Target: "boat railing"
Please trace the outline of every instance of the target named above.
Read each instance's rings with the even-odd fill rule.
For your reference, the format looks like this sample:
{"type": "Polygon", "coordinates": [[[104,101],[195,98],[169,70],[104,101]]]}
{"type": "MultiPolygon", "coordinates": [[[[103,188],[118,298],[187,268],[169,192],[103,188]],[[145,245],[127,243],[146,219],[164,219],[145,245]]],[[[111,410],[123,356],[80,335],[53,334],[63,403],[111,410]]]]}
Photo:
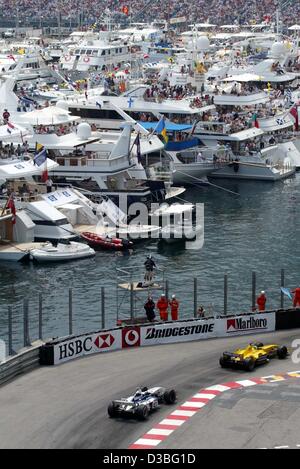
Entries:
{"type": "Polygon", "coordinates": [[[166,165],[162,166],[156,166],[154,165],[147,168],[147,175],[150,180],[158,180],[168,182],[172,182],[172,171],[169,165],[167,167],[166,165]]]}
{"type": "Polygon", "coordinates": [[[125,159],[128,161],[128,155],[121,155],[115,158],[111,158],[111,152],[102,152],[100,153],[96,153],[92,155],[72,155],[72,154],[60,156],[56,156],[56,160],[60,165],[67,166],[97,166],[101,161],[105,161],[110,160],[111,164],[119,164],[120,159],[125,159]]]}
{"type": "Polygon", "coordinates": [[[230,129],[230,124],[227,124],[223,122],[213,121],[198,121],[196,128],[196,131],[200,132],[204,130],[205,131],[222,133],[223,134],[227,134],[229,129],[230,129]]]}
{"type": "Polygon", "coordinates": [[[231,150],[224,146],[219,147],[205,148],[200,147],[197,149],[193,149],[180,152],[180,154],[177,154],[178,159],[185,164],[197,163],[205,168],[211,166],[215,161],[216,158],[218,162],[229,162],[233,157],[231,150]]]}

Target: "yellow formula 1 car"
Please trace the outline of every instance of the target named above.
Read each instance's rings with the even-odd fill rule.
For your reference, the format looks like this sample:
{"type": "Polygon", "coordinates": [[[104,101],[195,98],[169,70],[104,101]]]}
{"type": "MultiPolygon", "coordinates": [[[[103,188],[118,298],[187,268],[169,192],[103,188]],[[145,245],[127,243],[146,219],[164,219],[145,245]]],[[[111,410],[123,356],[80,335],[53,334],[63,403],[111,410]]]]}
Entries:
{"type": "Polygon", "coordinates": [[[265,345],[262,343],[250,343],[247,347],[238,349],[233,352],[235,353],[228,352],[224,352],[219,361],[220,365],[224,368],[229,367],[235,367],[244,369],[248,371],[254,371],[255,366],[269,362],[270,358],[277,357],[281,359],[286,358],[288,354],[288,350],[286,346],[273,344],[265,345]]]}

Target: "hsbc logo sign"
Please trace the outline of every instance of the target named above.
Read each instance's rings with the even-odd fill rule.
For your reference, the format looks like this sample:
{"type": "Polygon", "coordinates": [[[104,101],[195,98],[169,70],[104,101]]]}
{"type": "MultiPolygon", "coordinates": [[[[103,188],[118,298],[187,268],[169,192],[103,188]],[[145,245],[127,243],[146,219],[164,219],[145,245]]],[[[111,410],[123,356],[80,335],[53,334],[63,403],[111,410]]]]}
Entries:
{"type": "Polygon", "coordinates": [[[129,328],[127,327],[122,329],[122,348],[135,347],[141,346],[140,345],[140,327],[131,327],[129,328]]]}
{"type": "Polygon", "coordinates": [[[109,334],[102,334],[95,338],[94,344],[95,344],[97,348],[101,349],[102,348],[109,348],[114,343],[115,339],[113,335],[109,334]]]}
{"type": "Polygon", "coordinates": [[[108,352],[121,349],[121,330],[111,330],[113,331],[102,332],[100,331],[94,334],[79,336],[73,338],[59,343],[54,346],[54,364],[58,364],[76,358],[92,354],[108,352]]]}

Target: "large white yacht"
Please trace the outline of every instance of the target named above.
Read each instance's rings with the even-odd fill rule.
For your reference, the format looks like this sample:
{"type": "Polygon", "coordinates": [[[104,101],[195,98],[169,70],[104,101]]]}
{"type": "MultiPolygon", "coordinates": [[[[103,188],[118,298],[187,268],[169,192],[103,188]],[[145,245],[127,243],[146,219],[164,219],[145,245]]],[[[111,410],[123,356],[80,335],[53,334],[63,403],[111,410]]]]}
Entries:
{"type": "Polygon", "coordinates": [[[52,70],[47,66],[47,62],[52,58],[47,55],[39,45],[23,42],[25,43],[14,43],[1,47],[0,60],[0,76],[5,75],[14,75],[17,81],[27,81],[36,80],[41,78],[48,82],[54,82],[52,70]]]}
{"type": "Polygon", "coordinates": [[[83,39],[76,44],[67,47],[67,52],[61,56],[60,61],[61,66],[64,70],[85,72],[114,70],[137,59],[141,54],[138,53],[137,49],[133,47],[131,42],[112,37],[110,31],[102,31],[99,33],[87,32],[83,39]]]}
{"type": "Polygon", "coordinates": [[[198,138],[193,135],[193,127],[192,123],[196,120],[202,120],[202,115],[215,107],[204,102],[195,105],[192,98],[174,99],[146,99],[147,85],[140,84],[119,96],[107,96],[102,89],[89,90],[88,98],[81,95],[75,96],[67,96],[57,103],[58,107],[62,106],[74,115],[79,116],[92,124],[101,124],[101,128],[114,129],[119,129],[124,122],[124,117],[117,109],[122,110],[136,122],[147,130],[152,139],[145,138],[146,148],[151,143],[151,151],[142,151],[143,159],[143,164],[146,168],[153,163],[163,161],[163,167],[168,162],[169,171],[173,172],[173,181],[178,184],[192,183],[191,178],[183,173],[190,173],[192,177],[200,178],[206,175],[215,168],[211,163],[213,155],[205,161],[197,158],[199,151],[198,147],[199,143],[198,138]],[[166,128],[169,139],[167,144],[162,143],[159,148],[152,140],[159,138],[153,133],[161,115],[166,117],[166,128]],[[148,121],[142,121],[145,114],[150,117],[148,121]],[[185,123],[181,124],[174,123],[173,119],[185,123]],[[181,152],[186,153],[181,156],[181,152]]]}

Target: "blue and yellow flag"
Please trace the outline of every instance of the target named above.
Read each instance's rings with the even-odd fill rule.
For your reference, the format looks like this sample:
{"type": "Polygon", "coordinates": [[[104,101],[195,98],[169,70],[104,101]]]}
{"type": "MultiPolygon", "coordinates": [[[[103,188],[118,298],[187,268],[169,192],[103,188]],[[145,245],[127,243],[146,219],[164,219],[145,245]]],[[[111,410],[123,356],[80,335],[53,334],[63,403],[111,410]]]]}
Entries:
{"type": "Polygon", "coordinates": [[[167,131],[166,129],[165,120],[163,116],[158,123],[155,129],[154,128],[154,133],[161,134],[166,144],[168,141],[167,131]]]}

